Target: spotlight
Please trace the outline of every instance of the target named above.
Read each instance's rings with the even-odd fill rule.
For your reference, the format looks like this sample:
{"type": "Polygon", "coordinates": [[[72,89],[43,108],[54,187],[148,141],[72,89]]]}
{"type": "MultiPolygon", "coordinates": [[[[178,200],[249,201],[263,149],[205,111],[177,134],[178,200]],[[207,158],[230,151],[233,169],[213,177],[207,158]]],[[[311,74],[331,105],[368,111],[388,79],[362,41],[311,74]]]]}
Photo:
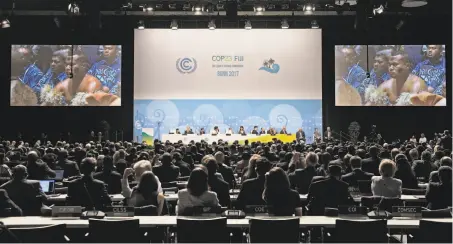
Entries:
{"type": "Polygon", "coordinates": [[[382,14],[384,11],[385,10],[383,5],[381,5],[377,8],[374,8],[373,10],[373,14],[376,15],[382,14]]]}
{"type": "Polygon", "coordinates": [[[209,21],[208,26],[209,30],[215,30],[216,28],[215,20],[210,20],[210,23],[209,21]]]}
{"type": "Polygon", "coordinates": [[[6,18],[0,23],[1,28],[10,28],[11,25],[9,20],[6,18]]]}
{"type": "Polygon", "coordinates": [[[284,29],[288,29],[289,28],[289,24],[287,20],[288,19],[283,19],[281,22],[281,28],[284,29]]]}
{"type": "Polygon", "coordinates": [[[172,30],[177,30],[178,28],[178,24],[177,20],[172,20],[170,27],[172,30]]]}
{"type": "Polygon", "coordinates": [[[136,27],[140,30],[146,29],[145,28],[145,24],[143,20],[140,20],[138,23],[138,27],[136,27]]]}
{"type": "Polygon", "coordinates": [[[261,12],[265,11],[265,7],[262,5],[255,5],[254,7],[254,11],[257,12],[261,12]]]}
{"type": "Polygon", "coordinates": [[[168,3],[169,10],[176,10],[177,6],[175,3],[170,3],[169,5],[168,3]]]}
{"type": "Polygon", "coordinates": [[[319,25],[317,21],[316,20],[312,20],[311,23],[311,28],[314,29],[318,29],[319,27],[319,25]]]}
{"type": "Polygon", "coordinates": [[[192,11],[198,12],[202,12],[204,8],[203,7],[201,4],[197,4],[192,7],[192,11]]]}
{"type": "Polygon", "coordinates": [[[310,14],[314,12],[315,10],[315,5],[313,4],[308,3],[304,5],[303,10],[305,13],[310,14]]]}
{"type": "Polygon", "coordinates": [[[154,10],[154,8],[150,5],[144,4],[146,5],[140,5],[140,8],[141,6],[143,12],[149,12],[154,10]]]}
{"type": "Polygon", "coordinates": [[[77,3],[70,3],[68,6],[68,12],[72,14],[76,15],[80,14],[80,8],[77,3]]]}
{"type": "Polygon", "coordinates": [[[251,30],[252,29],[252,25],[250,20],[246,20],[245,23],[244,28],[247,30],[251,30]]]}

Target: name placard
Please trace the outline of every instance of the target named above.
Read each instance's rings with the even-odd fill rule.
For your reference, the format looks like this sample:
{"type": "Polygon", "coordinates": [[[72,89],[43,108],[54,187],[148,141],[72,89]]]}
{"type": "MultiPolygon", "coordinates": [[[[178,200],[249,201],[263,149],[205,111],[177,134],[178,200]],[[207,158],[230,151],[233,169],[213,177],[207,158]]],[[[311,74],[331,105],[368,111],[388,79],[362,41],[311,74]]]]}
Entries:
{"type": "Polygon", "coordinates": [[[106,216],[113,217],[133,217],[135,212],[134,209],[134,207],[122,206],[108,206],[106,210],[106,216]]]}
{"type": "Polygon", "coordinates": [[[411,206],[393,206],[392,209],[392,215],[395,217],[422,217],[422,211],[421,207],[411,206]]]}
{"type": "Polygon", "coordinates": [[[251,206],[246,206],[245,208],[245,212],[248,213],[254,214],[255,213],[268,213],[268,207],[265,205],[249,205],[251,206]]]}
{"type": "Polygon", "coordinates": [[[52,217],[80,217],[82,213],[82,207],[80,206],[53,206],[52,209],[52,217]]]}
{"type": "Polygon", "coordinates": [[[368,211],[367,207],[363,206],[358,206],[352,205],[350,206],[339,206],[338,211],[339,209],[339,215],[360,216],[366,216],[368,212],[368,211]]]}

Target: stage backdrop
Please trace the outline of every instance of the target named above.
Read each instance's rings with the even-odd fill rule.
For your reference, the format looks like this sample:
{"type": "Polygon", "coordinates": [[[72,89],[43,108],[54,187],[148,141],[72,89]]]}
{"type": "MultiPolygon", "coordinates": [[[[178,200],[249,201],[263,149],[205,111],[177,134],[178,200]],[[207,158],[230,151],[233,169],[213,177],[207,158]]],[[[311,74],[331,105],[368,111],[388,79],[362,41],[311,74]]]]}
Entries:
{"type": "Polygon", "coordinates": [[[292,30],[269,29],[247,30],[222,30],[186,29],[174,31],[166,29],[135,30],[134,77],[134,139],[140,141],[144,139],[149,141],[178,128],[182,131],[189,124],[197,133],[201,127],[208,131],[215,126],[219,126],[222,133],[230,126],[235,132],[242,124],[249,132],[253,126],[268,128],[273,127],[279,131],[283,126],[287,126],[289,132],[294,133],[302,127],[309,138],[317,126],[322,132],[322,74],[321,70],[322,46],[321,30],[296,29],[292,30]]]}

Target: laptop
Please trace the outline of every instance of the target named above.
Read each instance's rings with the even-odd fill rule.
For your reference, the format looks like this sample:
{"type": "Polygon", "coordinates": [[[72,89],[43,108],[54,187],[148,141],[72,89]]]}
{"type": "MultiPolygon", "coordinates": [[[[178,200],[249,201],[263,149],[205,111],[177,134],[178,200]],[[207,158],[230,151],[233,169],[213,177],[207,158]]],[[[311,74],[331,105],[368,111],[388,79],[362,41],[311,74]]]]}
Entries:
{"type": "Polygon", "coordinates": [[[371,183],[371,181],[369,180],[358,180],[358,186],[360,194],[360,195],[365,196],[372,196],[371,183]]]}
{"type": "Polygon", "coordinates": [[[40,180],[39,182],[43,192],[47,195],[52,194],[54,194],[55,188],[55,180],[53,179],[51,180],[40,180]]]}
{"type": "Polygon", "coordinates": [[[64,170],[62,169],[56,169],[58,170],[54,170],[56,174],[55,179],[57,181],[62,181],[64,177],[64,170]]]}

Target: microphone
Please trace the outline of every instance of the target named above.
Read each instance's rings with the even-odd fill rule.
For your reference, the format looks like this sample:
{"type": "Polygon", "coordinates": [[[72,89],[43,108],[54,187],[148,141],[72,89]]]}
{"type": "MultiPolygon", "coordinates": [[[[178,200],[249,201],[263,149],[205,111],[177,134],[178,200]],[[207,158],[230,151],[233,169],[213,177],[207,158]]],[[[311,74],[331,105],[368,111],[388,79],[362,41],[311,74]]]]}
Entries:
{"type": "Polygon", "coordinates": [[[393,217],[390,213],[384,210],[383,212],[380,212],[380,207],[384,200],[384,197],[381,197],[380,202],[377,204],[376,209],[368,213],[367,216],[371,219],[392,219],[393,217]]]}
{"type": "Polygon", "coordinates": [[[86,182],[83,182],[83,186],[87,195],[93,210],[88,210],[83,212],[81,216],[81,219],[88,219],[93,218],[98,219],[102,219],[105,217],[105,213],[96,209],[94,202],[86,186],[86,182]]]}

